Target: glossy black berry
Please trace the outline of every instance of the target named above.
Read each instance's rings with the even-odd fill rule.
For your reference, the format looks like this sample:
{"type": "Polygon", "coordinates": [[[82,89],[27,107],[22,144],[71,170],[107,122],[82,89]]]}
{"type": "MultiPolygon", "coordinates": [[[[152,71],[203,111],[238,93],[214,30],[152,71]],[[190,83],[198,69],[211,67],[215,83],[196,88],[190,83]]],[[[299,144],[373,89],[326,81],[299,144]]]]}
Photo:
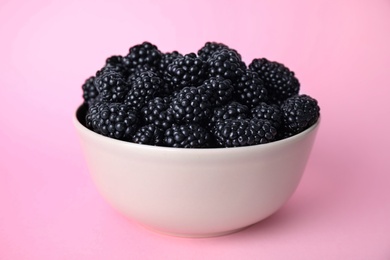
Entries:
{"type": "Polygon", "coordinates": [[[320,109],[316,100],[307,95],[300,95],[291,97],[284,101],[281,107],[283,124],[284,128],[289,132],[297,134],[303,131],[311,126],[316,123],[319,117],[320,113],[320,109]]]}
{"type": "Polygon", "coordinates": [[[188,148],[206,148],[210,146],[211,136],[210,132],[201,126],[197,124],[193,124],[175,125],[165,131],[164,140],[164,144],[169,147],[188,148]]]}
{"type": "Polygon", "coordinates": [[[258,73],[259,77],[263,80],[266,87],[268,91],[268,96],[270,101],[277,104],[281,104],[284,100],[299,93],[300,84],[294,73],[281,63],[270,61],[264,58],[260,59],[255,59],[250,63],[249,68],[251,70],[258,73]]]}
{"type": "Polygon", "coordinates": [[[214,52],[211,56],[207,61],[208,67],[208,73],[209,77],[214,77],[219,76],[232,81],[232,83],[236,83],[239,78],[244,74],[246,67],[245,63],[241,61],[241,58],[234,51],[223,49],[222,50],[214,52]]]}
{"type": "Polygon", "coordinates": [[[274,126],[274,127],[278,129],[281,125],[282,121],[282,114],[278,106],[274,105],[270,105],[266,103],[262,102],[264,103],[261,103],[257,106],[251,109],[251,113],[253,118],[262,119],[270,121],[274,126]]]}
{"type": "Polygon", "coordinates": [[[184,87],[191,86],[197,86],[201,84],[206,78],[206,64],[193,53],[191,53],[181,57],[176,58],[173,62],[169,64],[166,70],[165,78],[173,87],[173,89],[180,89],[184,87]]]}
{"type": "Polygon", "coordinates": [[[135,143],[151,145],[155,145],[158,146],[163,144],[163,142],[164,132],[159,128],[152,124],[148,124],[150,125],[145,125],[139,128],[134,134],[131,141],[135,143]]]}
{"type": "Polygon", "coordinates": [[[171,101],[171,98],[154,97],[156,98],[149,100],[146,105],[141,108],[140,114],[142,119],[145,124],[152,124],[159,128],[164,129],[171,127],[174,121],[172,113],[168,112],[169,105],[171,101]]]}
{"type": "Polygon", "coordinates": [[[132,139],[131,138],[138,126],[138,118],[135,112],[128,106],[123,104],[117,103],[97,103],[91,106],[90,106],[86,115],[86,126],[91,129],[95,132],[112,138],[128,141],[132,139]]]}
{"type": "Polygon", "coordinates": [[[102,70],[97,72],[94,83],[99,93],[99,95],[102,101],[115,103],[123,101],[130,88],[130,87],[125,78],[119,73],[112,71],[102,70]]]}
{"type": "Polygon", "coordinates": [[[184,56],[177,51],[172,51],[174,52],[170,52],[162,54],[162,57],[159,64],[158,68],[160,73],[163,75],[167,69],[170,64],[178,58],[182,58],[184,56]]]}
{"type": "Polygon", "coordinates": [[[104,70],[108,70],[116,72],[122,74],[124,78],[127,78],[128,77],[130,72],[129,69],[124,62],[124,60],[122,56],[118,55],[114,55],[106,59],[106,64],[105,62],[104,70]]]}
{"type": "Polygon", "coordinates": [[[218,122],[220,121],[224,121],[228,119],[244,119],[248,118],[250,113],[250,109],[247,106],[235,101],[232,101],[225,105],[219,107],[215,107],[212,111],[212,114],[210,119],[209,120],[208,125],[210,129],[218,122]]]}
{"type": "Polygon", "coordinates": [[[223,105],[230,101],[231,100],[233,96],[234,88],[230,80],[225,79],[221,77],[212,77],[203,82],[202,86],[206,89],[210,91],[212,95],[211,96],[210,103],[211,101],[212,106],[218,106],[223,105]]]}
{"type": "Polygon", "coordinates": [[[151,65],[146,64],[138,67],[134,70],[132,72],[129,76],[128,80],[130,83],[136,79],[136,78],[141,76],[141,74],[147,72],[151,72],[155,74],[155,76],[157,76],[161,78],[159,74],[158,68],[150,66],[151,65]]]}
{"type": "Polygon", "coordinates": [[[273,126],[270,122],[266,120],[254,119],[229,119],[217,122],[214,129],[214,135],[218,144],[222,147],[232,147],[247,146],[259,144],[263,144],[268,143],[274,141],[277,133],[276,129],[273,126]]]}
{"type": "Polygon", "coordinates": [[[145,71],[147,72],[142,72],[131,80],[131,87],[125,98],[124,103],[132,107],[136,110],[141,109],[149,100],[153,99],[158,91],[163,87],[163,82],[159,76],[155,73],[151,71],[145,71]]]}
{"type": "Polygon", "coordinates": [[[185,87],[179,91],[172,100],[171,105],[170,103],[171,112],[176,123],[198,123],[202,124],[210,114],[211,102],[210,104],[211,93],[203,87],[185,87]]]}
{"type": "Polygon", "coordinates": [[[206,61],[217,51],[224,50],[224,49],[228,50],[233,51],[237,54],[240,59],[241,59],[241,57],[237,51],[228,47],[228,46],[222,43],[212,42],[206,42],[204,46],[197,52],[199,58],[205,61],[206,61]]]}
{"type": "Polygon", "coordinates": [[[235,89],[235,94],[236,100],[246,105],[251,108],[256,106],[262,102],[266,102],[268,99],[267,89],[265,87],[263,82],[258,75],[258,74],[249,70],[245,70],[245,72],[239,79],[235,89]]]}
{"type": "Polygon", "coordinates": [[[142,42],[144,43],[140,44],[134,46],[129,49],[129,52],[123,59],[124,64],[128,67],[131,72],[133,72],[139,67],[146,65],[157,68],[160,62],[162,55],[162,53],[158,50],[157,46],[154,45],[149,42],[142,42]]]}
{"type": "Polygon", "coordinates": [[[98,89],[97,91],[96,87],[94,83],[95,79],[94,75],[86,80],[82,86],[83,96],[84,102],[90,104],[94,103],[95,100],[99,94],[98,89]]]}

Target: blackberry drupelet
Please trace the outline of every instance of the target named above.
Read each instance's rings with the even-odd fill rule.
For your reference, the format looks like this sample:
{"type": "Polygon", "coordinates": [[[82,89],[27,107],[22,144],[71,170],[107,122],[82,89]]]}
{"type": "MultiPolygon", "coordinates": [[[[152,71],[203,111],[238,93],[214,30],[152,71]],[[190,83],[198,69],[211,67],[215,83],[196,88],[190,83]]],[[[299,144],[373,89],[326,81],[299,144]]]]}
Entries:
{"type": "Polygon", "coordinates": [[[210,109],[211,105],[210,100],[211,96],[211,92],[207,90],[203,87],[185,87],[179,91],[172,100],[170,107],[171,109],[167,112],[171,112],[176,123],[198,123],[203,124],[205,120],[210,114],[210,109]]]}
{"type": "Polygon", "coordinates": [[[164,133],[163,130],[152,124],[148,124],[150,125],[145,125],[139,128],[134,134],[131,141],[135,143],[143,144],[160,146],[163,142],[164,133]]]}
{"type": "Polygon", "coordinates": [[[284,100],[299,93],[300,84],[297,78],[295,77],[294,72],[290,71],[287,67],[280,63],[270,61],[264,58],[259,59],[255,59],[250,63],[249,68],[251,70],[258,73],[260,78],[263,80],[268,91],[268,96],[270,101],[277,104],[281,104],[284,100]]]}
{"type": "Polygon", "coordinates": [[[236,86],[235,91],[236,100],[246,105],[251,108],[256,106],[262,102],[266,102],[268,99],[268,92],[258,74],[249,70],[245,70],[245,73],[240,77],[236,86]]]}
{"type": "Polygon", "coordinates": [[[245,63],[241,61],[241,59],[237,53],[231,50],[226,49],[222,49],[222,50],[214,52],[211,57],[207,60],[208,68],[208,73],[209,77],[213,77],[220,76],[226,79],[231,80],[233,84],[236,83],[239,78],[243,75],[246,68],[245,63]]]}
{"type": "Polygon", "coordinates": [[[136,45],[130,48],[128,53],[123,59],[124,64],[128,67],[131,72],[133,72],[139,67],[146,65],[157,68],[160,62],[162,55],[162,54],[155,45],[154,45],[146,41],[141,44],[136,45]]]}
{"type": "Polygon", "coordinates": [[[241,60],[241,57],[237,51],[228,47],[228,46],[222,43],[212,42],[206,42],[204,46],[197,52],[199,58],[205,61],[206,61],[217,51],[219,51],[225,49],[233,51],[238,55],[241,60]]]}
{"type": "Polygon", "coordinates": [[[217,107],[216,107],[212,110],[212,114],[210,119],[209,120],[208,125],[210,129],[214,126],[217,122],[222,121],[229,119],[244,119],[249,118],[249,114],[250,112],[249,108],[245,105],[242,104],[235,101],[233,101],[223,106],[217,107]]]}
{"type": "Polygon", "coordinates": [[[114,103],[123,101],[126,95],[130,88],[122,74],[112,71],[108,71],[103,69],[97,72],[94,83],[99,93],[100,100],[106,102],[110,102],[114,103]]]}
{"type": "Polygon", "coordinates": [[[132,79],[131,84],[131,88],[127,94],[125,98],[124,103],[132,107],[136,110],[140,109],[150,100],[154,98],[156,94],[162,87],[163,83],[160,77],[155,73],[151,71],[145,71],[147,72],[142,72],[137,76],[132,79]]]}
{"type": "Polygon", "coordinates": [[[234,88],[230,80],[225,79],[221,77],[212,77],[203,82],[202,86],[206,89],[210,91],[212,93],[210,101],[213,106],[218,106],[223,105],[230,101],[231,100],[233,96],[234,88]]]}
{"type": "Polygon", "coordinates": [[[174,121],[173,114],[168,112],[169,105],[172,99],[167,97],[165,98],[160,97],[156,97],[151,100],[143,107],[142,107],[140,111],[141,117],[145,124],[152,124],[158,127],[165,130],[170,127],[171,127],[174,121]]]}
{"type": "Polygon", "coordinates": [[[317,122],[320,114],[320,109],[316,100],[307,95],[300,95],[291,97],[284,101],[281,106],[283,125],[285,129],[289,132],[297,134],[305,130],[317,122]]]}
{"type": "Polygon", "coordinates": [[[165,131],[164,138],[164,144],[169,147],[188,148],[205,148],[210,147],[211,135],[206,129],[201,126],[197,124],[193,124],[175,125],[165,131]]]}
{"type": "Polygon", "coordinates": [[[96,88],[95,83],[94,85],[95,78],[96,77],[92,76],[86,80],[82,86],[83,96],[84,102],[90,104],[94,103],[99,94],[98,90],[96,88]]]}
{"type": "Polygon", "coordinates": [[[273,126],[268,120],[254,119],[228,119],[226,120],[217,122],[214,129],[214,135],[218,144],[222,147],[234,147],[245,146],[268,143],[274,141],[277,133],[276,129],[273,126]]]}
{"type": "Polygon", "coordinates": [[[276,129],[277,129],[281,126],[282,120],[282,115],[280,110],[278,106],[274,105],[270,105],[266,103],[262,102],[257,106],[251,109],[251,113],[253,118],[268,120],[273,124],[276,129]]]}
{"type": "Polygon", "coordinates": [[[165,79],[172,85],[174,90],[179,90],[187,86],[197,86],[201,84],[206,78],[206,71],[207,73],[206,63],[199,59],[194,53],[190,53],[185,55],[186,56],[176,58],[172,63],[168,65],[165,74],[165,79]]]}
{"type": "Polygon", "coordinates": [[[95,132],[109,137],[121,140],[129,141],[134,133],[138,126],[138,118],[135,112],[129,106],[119,103],[102,103],[98,102],[90,107],[86,115],[86,126],[91,129],[95,132]]]}

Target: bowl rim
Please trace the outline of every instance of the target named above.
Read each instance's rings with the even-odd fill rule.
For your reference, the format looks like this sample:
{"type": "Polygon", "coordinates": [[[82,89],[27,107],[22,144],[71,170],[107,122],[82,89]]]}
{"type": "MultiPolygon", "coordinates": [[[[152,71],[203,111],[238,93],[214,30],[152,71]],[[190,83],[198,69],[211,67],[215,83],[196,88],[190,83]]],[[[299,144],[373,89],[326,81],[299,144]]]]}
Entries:
{"type": "Polygon", "coordinates": [[[78,107],[73,115],[73,123],[76,128],[80,131],[91,136],[92,137],[105,142],[109,142],[115,145],[126,146],[141,149],[158,151],[159,150],[162,152],[179,152],[188,153],[193,152],[198,153],[205,152],[205,151],[214,153],[219,152],[243,152],[248,150],[265,149],[272,147],[283,146],[297,141],[316,129],[319,125],[321,120],[321,115],[318,119],[314,124],[307,129],[297,134],[290,137],[275,141],[263,144],[252,145],[248,146],[235,147],[219,148],[183,148],[171,147],[159,146],[140,144],[122,140],[111,138],[97,133],[89,129],[81,123],[78,117],[78,114],[81,113],[81,110],[86,108],[87,104],[83,103],[78,107]]]}

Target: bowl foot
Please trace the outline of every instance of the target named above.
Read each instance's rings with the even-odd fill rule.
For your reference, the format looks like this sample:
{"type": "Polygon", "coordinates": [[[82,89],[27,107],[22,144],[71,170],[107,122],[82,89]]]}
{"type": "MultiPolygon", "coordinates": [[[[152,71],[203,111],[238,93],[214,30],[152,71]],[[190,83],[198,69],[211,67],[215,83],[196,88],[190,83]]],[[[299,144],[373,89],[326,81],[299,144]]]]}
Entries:
{"type": "Polygon", "coordinates": [[[210,233],[181,233],[169,232],[156,229],[152,227],[146,226],[142,226],[154,232],[165,235],[178,237],[189,238],[207,238],[214,237],[223,236],[235,233],[243,230],[253,225],[251,225],[240,228],[227,231],[218,232],[210,233]]]}

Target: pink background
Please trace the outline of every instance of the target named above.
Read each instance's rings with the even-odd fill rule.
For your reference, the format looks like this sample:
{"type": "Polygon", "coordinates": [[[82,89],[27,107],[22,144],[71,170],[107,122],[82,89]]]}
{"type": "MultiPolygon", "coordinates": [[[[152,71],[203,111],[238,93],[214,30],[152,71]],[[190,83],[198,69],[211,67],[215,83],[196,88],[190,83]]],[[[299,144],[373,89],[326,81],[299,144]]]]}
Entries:
{"type": "Polygon", "coordinates": [[[0,5],[0,251],[0,259],[361,259],[390,260],[390,158],[389,154],[390,70],[390,4],[389,0],[343,1],[268,1],[242,0],[227,4],[223,1],[102,1],[20,1],[1,0],[0,5]],[[130,46],[140,43],[146,39],[156,44],[164,51],[178,50],[184,53],[198,50],[205,42],[210,40],[223,42],[238,50],[247,63],[254,58],[264,57],[282,62],[295,71],[302,85],[302,92],[315,97],[321,105],[322,125],[302,182],[291,200],[273,216],[242,232],[223,237],[206,239],[188,239],[169,237],[153,233],[120,216],[103,201],[91,182],[72,122],[73,113],[81,101],[81,83],[103,65],[106,57],[115,54],[126,54],[130,46]]]}

